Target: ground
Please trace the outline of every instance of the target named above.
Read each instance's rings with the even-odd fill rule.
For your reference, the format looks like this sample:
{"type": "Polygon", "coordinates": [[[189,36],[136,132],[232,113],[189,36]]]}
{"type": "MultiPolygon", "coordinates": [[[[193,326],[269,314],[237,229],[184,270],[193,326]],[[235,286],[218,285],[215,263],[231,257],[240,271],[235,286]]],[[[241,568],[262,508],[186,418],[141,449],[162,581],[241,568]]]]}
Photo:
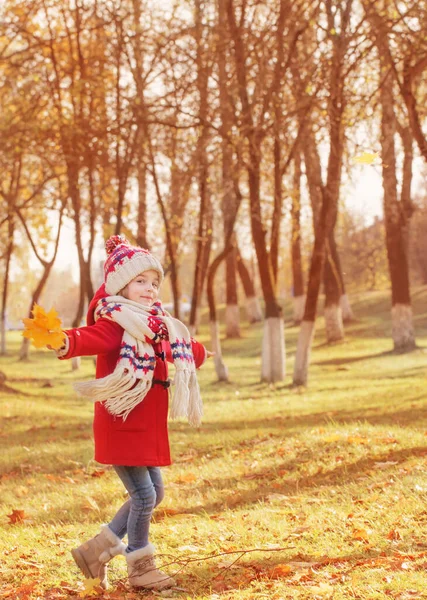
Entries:
{"type": "MultiPolygon", "coordinates": [[[[357,320],[346,328],[345,342],[326,346],[320,318],[314,346],[308,387],[296,389],[290,386],[298,327],[286,325],[287,377],[283,383],[272,386],[259,382],[261,326],[243,326],[241,340],[224,340],[224,356],[230,372],[231,384],[217,384],[212,361],[198,373],[205,405],[204,425],[196,430],[183,423],[170,424],[174,464],[164,470],[167,489],[165,502],[157,509],[151,536],[158,551],[158,563],[177,578],[179,587],[171,597],[219,600],[238,599],[333,599],[427,598],[427,414],[426,410],[427,292],[425,287],[416,290],[413,297],[418,349],[406,355],[392,353],[389,294],[384,291],[353,297],[353,307],[357,320]]],[[[18,362],[19,332],[12,332],[8,339],[9,355],[0,358],[0,369],[8,378],[0,390],[1,421],[0,440],[0,599],[63,599],[89,595],[107,598],[154,598],[152,593],[132,593],[126,586],[125,560],[119,556],[110,564],[111,591],[102,595],[97,588],[86,589],[68,550],[99,530],[99,524],[109,520],[126,496],[113,470],[92,461],[91,404],[74,393],[71,382],[94,374],[93,359],[83,359],[80,372],[72,372],[70,362],[60,362],[48,351],[32,351],[30,362],[18,362]]],[[[208,327],[202,327],[199,339],[208,344],[208,327]]],[[[284,308],[289,322],[290,306],[284,308]]]]}

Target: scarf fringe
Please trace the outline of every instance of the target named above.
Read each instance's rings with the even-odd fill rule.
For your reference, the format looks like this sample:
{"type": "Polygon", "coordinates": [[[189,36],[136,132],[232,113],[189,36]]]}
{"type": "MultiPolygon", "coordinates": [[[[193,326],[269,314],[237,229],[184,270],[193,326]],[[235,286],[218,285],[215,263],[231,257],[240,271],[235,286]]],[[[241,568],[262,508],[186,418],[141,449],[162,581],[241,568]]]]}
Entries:
{"type": "Polygon", "coordinates": [[[196,427],[200,425],[202,421],[203,411],[203,406],[200,393],[200,390],[196,374],[195,372],[191,372],[190,376],[189,391],[190,391],[189,404],[188,421],[190,425],[196,427]]]}
{"type": "Polygon", "coordinates": [[[85,382],[75,382],[74,389],[81,395],[90,398],[93,402],[100,401],[104,403],[104,405],[110,414],[122,417],[124,421],[135,406],[141,402],[151,388],[151,380],[138,379],[125,369],[117,369],[106,377],[85,382]]]}
{"type": "Polygon", "coordinates": [[[189,385],[190,375],[189,371],[182,369],[176,371],[173,383],[175,387],[170,413],[171,419],[175,419],[188,416],[190,395],[189,385]]]}

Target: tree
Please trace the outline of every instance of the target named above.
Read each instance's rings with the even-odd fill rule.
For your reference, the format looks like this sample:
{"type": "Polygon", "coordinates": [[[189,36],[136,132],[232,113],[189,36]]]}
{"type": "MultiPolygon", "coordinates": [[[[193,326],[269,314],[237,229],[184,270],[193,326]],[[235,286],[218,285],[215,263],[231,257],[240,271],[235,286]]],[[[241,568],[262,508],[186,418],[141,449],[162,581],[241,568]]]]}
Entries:
{"type": "MultiPolygon", "coordinates": [[[[344,123],[343,116],[346,105],[345,82],[349,73],[356,63],[355,58],[350,66],[346,66],[346,56],[349,51],[350,42],[360,27],[356,24],[352,26],[352,0],[333,6],[331,0],[325,3],[327,31],[325,35],[332,49],[332,56],[329,64],[327,110],[328,117],[329,151],[326,180],[326,185],[316,184],[317,193],[321,194],[321,205],[315,229],[315,238],[309,274],[304,315],[298,339],[293,378],[294,384],[303,385],[307,384],[310,350],[313,339],[318,297],[324,270],[327,244],[333,233],[337,218],[344,143],[344,123]]],[[[340,306],[335,302],[329,306],[330,313],[340,315],[340,306]]],[[[306,168],[310,165],[306,158],[306,168]]]]}
{"type": "MultiPolygon", "coordinates": [[[[249,8],[246,2],[241,5],[239,22],[236,16],[235,0],[227,0],[226,5],[228,24],[233,50],[238,93],[241,109],[239,117],[240,131],[246,142],[246,159],[250,204],[250,218],[253,241],[257,257],[261,284],[265,303],[265,326],[264,330],[261,375],[262,379],[271,382],[284,380],[285,373],[284,325],[280,307],[277,300],[275,273],[278,230],[272,231],[270,252],[267,247],[266,230],[261,208],[261,147],[270,123],[266,123],[273,100],[277,101],[285,73],[302,30],[298,28],[298,19],[304,20],[302,7],[298,7],[298,15],[293,10],[293,6],[285,0],[280,0],[278,13],[273,13],[275,35],[268,39],[266,32],[272,28],[266,24],[273,15],[258,14],[253,6],[253,20],[248,19],[249,8]],[[261,37],[263,41],[263,56],[257,63],[258,71],[253,95],[249,90],[252,83],[254,64],[249,61],[250,41],[259,47],[261,37]],[[275,58],[273,66],[267,62],[266,57],[270,59],[273,54],[275,58]],[[286,40],[286,61],[283,45],[286,40]],[[246,31],[250,31],[253,39],[246,35],[246,31]]],[[[280,222],[281,212],[280,196],[276,193],[276,200],[273,223],[280,222]]]]}

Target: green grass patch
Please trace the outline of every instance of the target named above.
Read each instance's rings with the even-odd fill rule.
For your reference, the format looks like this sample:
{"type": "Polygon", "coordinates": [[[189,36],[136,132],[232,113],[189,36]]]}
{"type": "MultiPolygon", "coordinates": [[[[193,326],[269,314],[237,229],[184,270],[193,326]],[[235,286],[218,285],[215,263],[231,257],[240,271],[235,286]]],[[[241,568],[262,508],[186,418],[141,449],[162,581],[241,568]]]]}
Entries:
{"type": "MultiPolygon", "coordinates": [[[[413,293],[418,349],[402,356],[392,353],[389,294],[385,292],[364,294],[352,299],[357,320],[347,327],[343,343],[327,346],[320,318],[313,350],[308,389],[291,387],[293,363],[298,327],[286,326],[287,380],[276,387],[259,382],[262,325],[242,326],[241,340],[223,340],[223,351],[232,382],[217,384],[212,361],[198,373],[206,410],[203,426],[196,431],[183,423],[170,423],[173,465],[165,469],[166,499],[156,512],[150,535],[159,552],[158,564],[176,575],[181,589],[172,592],[172,597],[204,599],[366,598],[427,598],[427,464],[426,360],[427,356],[427,288],[420,288],[413,293]]],[[[109,521],[126,496],[113,470],[93,462],[92,405],[74,393],[71,382],[94,375],[94,360],[84,358],[79,372],[72,372],[70,362],[60,362],[48,351],[32,351],[29,363],[17,360],[21,334],[12,331],[8,339],[8,356],[0,358],[0,370],[7,375],[6,386],[0,390],[1,415],[0,444],[0,598],[66,598],[78,595],[83,583],[68,550],[97,532],[100,524],[109,521]]],[[[109,565],[112,588],[103,598],[155,597],[149,593],[134,594],[126,588],[125,561],[120,556],[109,565]]],[[[199,340],[208,343],[207,327],[203,324],[199,340]]],[[[289,321],[290,306],[284,306],[289,321]]]]}

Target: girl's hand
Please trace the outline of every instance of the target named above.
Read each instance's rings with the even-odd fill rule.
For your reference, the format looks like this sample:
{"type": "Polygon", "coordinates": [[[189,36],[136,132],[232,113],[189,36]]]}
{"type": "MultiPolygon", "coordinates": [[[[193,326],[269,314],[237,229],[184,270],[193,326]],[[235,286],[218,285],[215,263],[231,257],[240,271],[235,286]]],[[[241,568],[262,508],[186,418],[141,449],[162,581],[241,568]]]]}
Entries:
{"type": "Polygon", "coordinates": [[[215,355],[217,353],[213,352],[212,352],[208,350],[206,350],[206,358],[209,358],[215,355]]]}

